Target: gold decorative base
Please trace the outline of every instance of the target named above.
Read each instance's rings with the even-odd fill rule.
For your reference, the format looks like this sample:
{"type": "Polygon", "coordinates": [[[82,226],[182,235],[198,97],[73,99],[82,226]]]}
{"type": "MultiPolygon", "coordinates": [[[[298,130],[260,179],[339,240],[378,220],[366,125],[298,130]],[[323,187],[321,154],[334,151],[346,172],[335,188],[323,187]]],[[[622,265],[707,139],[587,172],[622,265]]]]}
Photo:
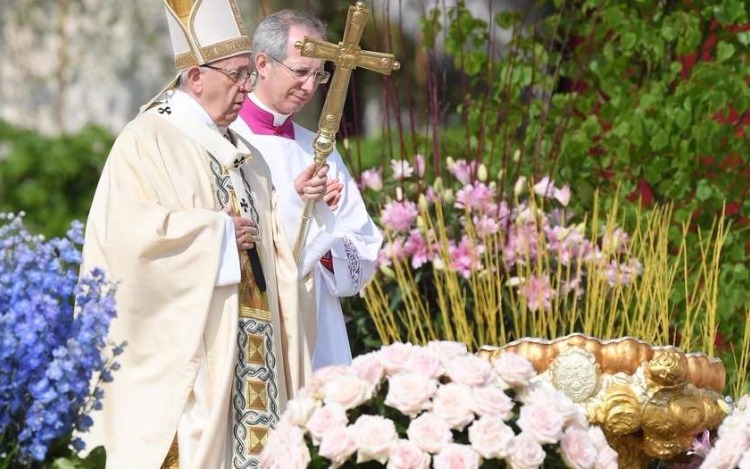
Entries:
{"type": "Polygon", "coordinates": [[[506,352],[516,353],[530,360],[539,374],[538,379],[547,381],[564,392],[583,409],[591,423],[601,426],[611,446],[618,451],[620,468],[644,468],[651,458],[668,460],[685,453],[698,433],[717,428],[726,415],[720,403],[726,376],[723,362],[700,353],[685,353],[674,347],[658,347],[630,337],[610,340],[602,340],[581,334],[573,334],[552,341],[528,338],[515,341],[503,347],[482,346],[478,354],[491,360],[506,352]]]}

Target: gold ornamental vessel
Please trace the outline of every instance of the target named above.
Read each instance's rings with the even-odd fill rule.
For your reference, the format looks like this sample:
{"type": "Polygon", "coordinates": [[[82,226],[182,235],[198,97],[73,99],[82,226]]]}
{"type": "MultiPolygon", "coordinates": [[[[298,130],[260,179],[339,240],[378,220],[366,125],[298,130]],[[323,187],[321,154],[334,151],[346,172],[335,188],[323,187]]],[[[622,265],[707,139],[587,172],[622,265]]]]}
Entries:
{"type": "Polygon", "coordinates": [[[684,455],[699,432],[716,429],[726,415],[722,394],[726,377],[725,368],[719,359],[709,357],[702,353],[686,353],[672,346],[653,346],[632,337],[603,340],[581,334],[573,334],[553,340],[529,338],[520,339],[502,347],[483,346],[477,354],[492,360],[503,353],[512,352],[527,358],[534,366],[538,374],[537,379],[546,381],[562,391],[584,410],[590,423],[600,425],[610,444],[618,453],[619,466],[623,468],[646,468],[650,459],[670,460],[684,455]]]}

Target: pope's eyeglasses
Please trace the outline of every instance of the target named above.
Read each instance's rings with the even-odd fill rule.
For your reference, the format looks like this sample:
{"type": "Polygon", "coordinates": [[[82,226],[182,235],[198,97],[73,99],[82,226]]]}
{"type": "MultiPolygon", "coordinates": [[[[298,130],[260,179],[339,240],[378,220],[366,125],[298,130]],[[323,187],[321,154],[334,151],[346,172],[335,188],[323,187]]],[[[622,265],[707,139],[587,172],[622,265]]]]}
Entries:
{"type": "Polygon", "coordinates": [[[331,76],[330,72],[317,70],[299,69],[292,68],[285,64],[280,60],[270,54],[269,57],[287,69],[295,79],[302,81],[307,81],[312,76],[315,84],[327,84],[331,76]]]}
{"type": "Polygon", "coordinates": [[[226,69],[206,64],[200,66],[203,67],[218,71],[222,73],[230,79],[231,81],[240,86],[245,84],[251,78],[252,74],[249,70],[245,69],[226,69]]]}

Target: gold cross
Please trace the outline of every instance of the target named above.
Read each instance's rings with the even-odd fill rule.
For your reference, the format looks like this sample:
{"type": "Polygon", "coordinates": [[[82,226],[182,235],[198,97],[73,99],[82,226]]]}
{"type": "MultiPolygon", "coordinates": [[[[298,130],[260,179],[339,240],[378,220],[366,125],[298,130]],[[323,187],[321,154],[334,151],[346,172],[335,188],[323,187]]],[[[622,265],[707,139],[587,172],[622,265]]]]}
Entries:
{"type": "MultiPolygon", "coordinates": [[[[355,5],[349,7],[347,21],[343,41],[337,44],[307,38],[296,43],[295,47],[299,49],[302,56],[321,59],[333,62],[335,69],[318,124],[318,131],[313,142],[314,160],[317,167],[325,166],[327,157],[331,154],[335,146],[335,136],[340,124],[352,70],[359,67],[387,75],[400,68],[400,64],[392,54],[381,53],[362,50],[359,45],[365,26],[369,20],[370,11],[366,6],[364,1],[357,1],[355,5]]],[[[304,246],[315,201],[306,201],[300,227],[298,232],[294,249],[295,258],[299,260],[300,254],[304,246]]]]}

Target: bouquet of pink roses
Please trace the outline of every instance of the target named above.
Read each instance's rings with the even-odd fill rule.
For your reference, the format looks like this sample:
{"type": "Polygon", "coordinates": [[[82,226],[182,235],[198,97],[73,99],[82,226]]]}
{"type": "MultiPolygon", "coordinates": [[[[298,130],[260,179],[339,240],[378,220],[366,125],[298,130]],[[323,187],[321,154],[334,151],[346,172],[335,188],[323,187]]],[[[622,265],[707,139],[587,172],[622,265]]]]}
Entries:
{"type": "Polygon", "coordinates": [[[745,395],[740,399],[730,415],[725,418],[717,431],[718,437],[713,446],[707,453],[700,467],[705,469],[716,468],[731,468],[750,469],[750,395],[745,395]]]}
{"type": "Polygon", "coordinates": [[[318,371],[299,397],[291,401],[276,428],[269,437],[261,458],[261,468],[339,467],[363,464],[393,468],[467,468],[492,467],[533,468],[542,467],[617,468],[617,454],[607,443],[600,428],[590,426],[583,412],[561,392],[540,381],[535,381],[536,372],[529,361],[512,353],[502,354],[492,362],[469,353],[463,343],[435,341],[424,347],[400,343],[391,344],[377,351],[355,358],[351,366],[330,367],[318,371]]]}

